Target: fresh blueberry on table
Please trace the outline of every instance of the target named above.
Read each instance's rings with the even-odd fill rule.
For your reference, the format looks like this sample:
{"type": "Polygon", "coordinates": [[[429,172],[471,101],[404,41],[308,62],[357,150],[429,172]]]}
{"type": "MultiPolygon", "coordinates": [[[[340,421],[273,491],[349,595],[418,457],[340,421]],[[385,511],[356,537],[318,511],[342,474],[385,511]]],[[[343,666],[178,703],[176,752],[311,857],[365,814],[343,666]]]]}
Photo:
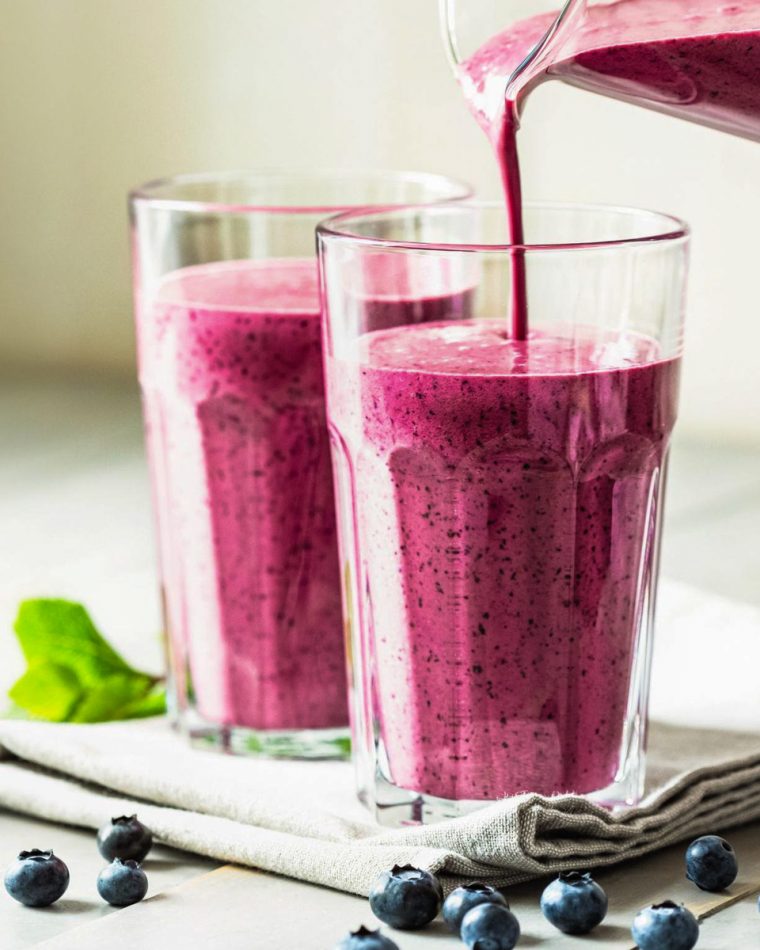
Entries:
{"type": "Polygon", "coordinates": [[[128,859],[124,861],[116,857],[111,864],[100,872],[97,881],[97,888],[100,895],[106,902],[114,906],[121,907],[127,906],[140,902],[145,896],[148,889],[148,880],[145,873],[136,861],[128,859]]]}
{"type": "Polygon", "coordinates": [[[150,851],[153,843],[153,836],[151,831],[138,820],[136,815],[116,817],[100,828],[97,834],[97,845],[102,856],[110,862],[119,857],[123,860],[131,860],[141,863],[150,851]]]}
{"type": "Polygon", "coordinates": [[[508,908],[507,901],[499,891],[488,885],[478,882],[472,882],[457,888],[449,894],[443,905],[443,917],[450,930],[459,935],[464,916],[475,907],[481,904],[488,903],[497,904],[508,908]]]}
{"type": "Polygon", "coordinates": [[[650,906],[639,911],[634,920],[631,933],[640,950],[690,950],[696,945],[699,935],[699,926],[695,916],[684,906],[668,900],[660,904],[650,906]]]}
{"type": "Polygon", "coordinates": [[[588,873],[569,872],[561,874],[545,888],[542,894],[540,904],[544,916],[551,924],[564,933],[572,935],[581,935],[588,934],[604,920],[608,907],[608,900],[605,892],[588,873]]]}
{"type": "Polygon", "coordinates": [[[477,906],[467,913],[462,921],[460,937],[469,950],[512,950],[517,944],[520,934],[519,922],[513,913],[506,907],[492,903],[485,903],[477,906]]]}
{"type": "Polygon", "coordinates": [[[686,852],[686,877],[703,890],[711,892],[722,891],[733,883],[738,873],[738,864],[735,852],[726,840],[718,836],[710,835],[698,838],[690,844],[686,852]]]}
{"type": "Polygon", "coordinates": [[[4,882],[8,894],[19,902],[29,907],[46,907],[57,901],[65,892],[69,884],[70,876],[66,864],[51,851],[32,850],[22,851],[15,862],[9,867],[5,875],[4,882]]]}
{"type": "Polygon", "coordinates": [[[377,918],[394,928],[411,930],[423,928],[436,917],[440,909],[442,901],[442,889],[439,881],[429,872],[408,865],[400,866],[396,865],[389,871],[383,872],[374,884],[369,896],[370,907],[377,918]]]}
{"type": "Polygon", "coordinates": [[[334,950],[399,950],[398,945],[392,940],[384,935],[378,930],[370,930],[362,925],[358,930],[350,932],[337,944],[334,950]]]}

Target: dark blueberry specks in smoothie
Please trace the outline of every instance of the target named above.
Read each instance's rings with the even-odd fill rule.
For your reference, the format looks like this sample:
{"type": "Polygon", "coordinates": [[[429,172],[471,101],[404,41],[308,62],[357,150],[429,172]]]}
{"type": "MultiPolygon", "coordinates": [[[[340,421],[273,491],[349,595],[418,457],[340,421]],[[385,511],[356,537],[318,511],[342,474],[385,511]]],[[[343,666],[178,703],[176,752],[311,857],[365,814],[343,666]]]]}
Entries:
{"type": "Polygon", "coordinates": [[[345,725],[348,719],[333,491],[325,416],[316,262],[310,260],[224,262],[183,269],[165,279],[153,311],[140,319],[141,373],[156,495],[173,650],[186,656],[198,711],[212,722],[262,729],[327,728],[345,725]]]}
{"type": "Polygon", "coordinates": [[[356,470],[358,528],[361,538],[365,633],[374,643],[376,713],[394,784],[447,799],[490,799],[527,790],[545,793],[598,790],[612,783],[619,761],[638,617],[639,588],[654,566],[654,513],[668,438],[675,419],[678,361],[659,360],[655,342],[633,334],[612,340],[589,333],[588,338],[532,333],[527,343],[506,339],[501,320],[397,328],[364,336],[360,366],[333,368],[334,377],[343,379],[331,401],[331,418],[343,437],[356,470]]]}

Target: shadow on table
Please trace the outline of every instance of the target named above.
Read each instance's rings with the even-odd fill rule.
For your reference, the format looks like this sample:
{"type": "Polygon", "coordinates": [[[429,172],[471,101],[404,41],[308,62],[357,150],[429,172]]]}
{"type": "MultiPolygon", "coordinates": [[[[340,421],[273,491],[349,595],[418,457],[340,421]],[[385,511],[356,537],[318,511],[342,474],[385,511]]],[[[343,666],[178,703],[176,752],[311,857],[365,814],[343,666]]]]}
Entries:
{"type": "Polygon", "coordinates": [[[168,858],[153,857],[145,859],[141,865],[146,874],[150,874],[151,871],[157,871],[179,869],[187,867],[187,860],[168,858]]]}
{"type": "Polygon", "coordinates": [[[60,914],[76,914],[90,912],[93,908],[100,907],[106,909],[102,901],[83,901],[71,899],[61,899],[52,905],[42,908],[35,908],[35,913],[60,914]]]}
{"type": "Polygon", "coordinates": [[[608,941],[617,940],[630,942],[632,940],[630,929],[619,925],[605,924],[601,924],[590,934],[583,937],[584,941],[592,943],[596,941],[608,941]]]}
{"type": "MultiPolygon", "coordinates": [[[[425,939],[435,939],[451,941],[454,936],[451,931],[442,920],[436,920],[419,933],[424,933],[425,939]]],[[[539,938],[527,933],[522,933],[519,940],[519,948],[539,946],[544,941],[539,938]]],[[[386,929],[384,933],[394,935],[401,932],[393,931],[386,929]]],[[[613,931],[617,928],[606,928],[609,932],[613,931]]],[[[608,932],[608,936],[613,935],[608,932]]]]}

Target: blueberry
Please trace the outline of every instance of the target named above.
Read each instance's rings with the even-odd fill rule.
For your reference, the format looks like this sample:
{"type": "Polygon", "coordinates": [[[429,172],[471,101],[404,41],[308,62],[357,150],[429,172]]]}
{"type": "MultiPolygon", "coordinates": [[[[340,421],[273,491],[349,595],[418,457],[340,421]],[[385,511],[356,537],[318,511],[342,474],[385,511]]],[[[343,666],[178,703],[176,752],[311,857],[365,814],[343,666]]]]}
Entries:
{"type": "Polygon", "coordinates": [[[121,907],[137,903],[145,897],[148,889],[148,880],[145,873],[136,861],[128,859],[123,861],[119,858],[115,858],[112,863],[101,871],[97,879],[97,888],[100,895],[106,902],[114,906],[121,907]]]}
{"type": "Polygon", "coordinates": [[[484,903],[498,904],[508,908],[507,902],[503,895],[491,886],[478,882],[473,882],[457,888],[449,894],[443,905],[443,917],[452,932],[459,934],[464,916],[474,907],[484,903]]]}
{"type": "Polygon", "coordinates": [[[678,905],[670,900],[663,903],[650,906],[639,911],[634,920],[632,928],[632,935],[640,950],[690,950],[696,945],[699,934],[699,925],[693,914],[684,905],[678,905]]]}
{"type": "Polygon", "coordinates": [[[111,861],[118,857],[124,860],[131,860],[141,863],[150,851],[153,843],[153,836],[151,831],[134,816],[114,817],[110,822],[100,828],[97,835],[97,843],[100,853],[106,860],[111,861]]]}
{"type": "Polygon", "coordinates": [[[400,866],[396,865],[389,871],[383,872],[375,882],[369,896],[370,907],[377,918],[397,929],[420,929],[432,921],[438,914],[442,901],[442,889],[439,881],[429,872],[408,865],[400,866]]]}
{"type": "Polygon", "coordinates": [[[722,838],[714,835],[709,835],[698,838],[690,844],[686,852],[686,877],[703,890],[713,892],[722,891],[734,882],[738,873],[738,865],[735,853],[730,844],[722,838]]]}
{"type": "Polygon", "coordinates": [[[4,882],[8,894],[19,902],[29,907],[46,907],[57,901],[65,892],[69,884],[70,877],[68,869],[64,862],[55,856],[52,851],[44,851],[33,849],[29,851],[22,851],[15,862],[6,871],[4,882]]]}
{"type": "Polygon", "coordinates": [[[469,950],[513,950],[520,936],[520,927],[517,918],[507,907],[492,903],[483,903],[468,911],[463,920],[461,927],[461,939],[469,950]]]}
{"type": "Polygon", "coordinates": [[[572,935],[583,935],[589,933],[604,920],[608,907],[608,901],[605,891],[592,878],[588,873],[571,872],[562,874],[545,888],[541,897],[540,906],[545,918],[554,926],[564,933],[572,935]]]}
{"type": "Polygon", "coordinates": [[[398,944],[381,934],[379,930],[370,930],[362,925],[358,930],[350,932],[337,944],[334,950],[399,950],[398,944]]]}

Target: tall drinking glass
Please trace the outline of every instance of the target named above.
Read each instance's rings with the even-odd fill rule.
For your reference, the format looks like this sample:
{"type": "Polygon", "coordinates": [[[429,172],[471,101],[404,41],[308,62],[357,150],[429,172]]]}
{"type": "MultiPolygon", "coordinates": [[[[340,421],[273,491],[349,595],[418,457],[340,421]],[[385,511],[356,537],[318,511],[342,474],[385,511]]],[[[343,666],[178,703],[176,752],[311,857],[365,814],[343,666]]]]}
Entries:
{"type": "Polygon", "coordinates": [[[508,247],[503,205],[468,204],[341,215],[318,228],[324,298],[327,408],[337,486],[345,619],[352,634],[354,730],[361,789],[382,822],[435,821],[516,793],[582,793],[608,804],[635,802],[642,793],[650,661],[663,493],[668,447],[677,409],[688,235],[683,223],[660,214],[603,207],[526,206],[527,245],[508,247]],[[523,254],[527,276],[529,335],[522,343],[509,338],[510,255],[523,254]],[[435,322],[418,321],[431,311],[435,322]]]}
{"type": "Polygon", "coordinates": [[[398,173],[342,173],[201,175],[150,183],[131,194],[131,210],[139,368],[158,533],[172,710],[192,739],[240,752],[317,757],[345,754],[348,748],[345,664],[333,492],[324,404],[315,225],[327,215],[354,206],[393,206],[461,197],[468,189],[441,176],[398,173]]]}

